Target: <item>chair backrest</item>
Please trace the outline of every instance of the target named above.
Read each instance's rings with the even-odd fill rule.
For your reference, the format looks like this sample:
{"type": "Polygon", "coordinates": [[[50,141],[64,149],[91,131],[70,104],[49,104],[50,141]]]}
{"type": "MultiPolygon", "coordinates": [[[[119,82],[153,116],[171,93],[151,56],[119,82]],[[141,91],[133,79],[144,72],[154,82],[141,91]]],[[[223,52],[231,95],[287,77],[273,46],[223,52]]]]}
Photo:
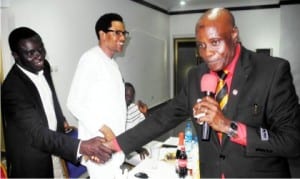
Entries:
{"type": "Polygon", "coordinates": [[[0,165],[1,169],[0,178],[3,179],[7,179],[8,178],[7,175],[7,171],[5,166],[4,163],[1,162],[0,165]]]}
{"type": "MultiPolygon", "coordinates": [[[[84,166],[80,164],[78,166],[73,164],[72,163],[62,159],[61,161],[64,169],[65,176],[68,178],[79,178],[84,174],[87,172],[87,168],[84,166]]],[[[69,131],[66,132],[66,134],[72,137],[77,138],[78,136],[78,131],[76,127],[71,127],[69,131]]]]}

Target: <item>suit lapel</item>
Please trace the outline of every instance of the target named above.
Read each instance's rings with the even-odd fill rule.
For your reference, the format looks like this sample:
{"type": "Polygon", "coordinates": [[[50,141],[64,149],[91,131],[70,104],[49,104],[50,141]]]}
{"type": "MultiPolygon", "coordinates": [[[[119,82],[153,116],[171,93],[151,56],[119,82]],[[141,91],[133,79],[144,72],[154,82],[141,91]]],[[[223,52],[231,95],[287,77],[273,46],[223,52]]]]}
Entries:
{"type": "Polygon", "coordinates": [[[15,73],[19,76],[19,77],[25,84],[28,88],[28,92],[30,92],[30,94],[25,94],[30,96],[35,99],[31,101],[34,101],[36,103],[37,109],[39,109],[41,113],[44,117],[42,118],[47,125],[48,127],[48,123],[45,111],[44,110],[42,101],[37,88],[33,82],[31,80],[20,68],[15,65],[14,68],[15,73]]]}
{"type": "Polygon", "coordinates": [[[33,101],[38,101],[38,105],[41,105],[42,107],[42,103],[38,90],[34,84],[26,74],[20,69],[16,66],[15,65],[15,70],[20,79],[22,79],[27,86],[29,90],[32,93],[27,95],[29,95],[33,97],[34,98],[35,98],[37,99],[33,101]]]}
{"type": "MultiPolygon", "coordinates": [[[[252,71],[253,67],[250,60],[249,55],[249,54],[245,48],[242,48],[241,56],[240,57],[236,66],[235,71],[233,76],[231,88],[229,94],[228,107],[224,112],[225,116],[231,120],[235,120],[234,118],[235,114],[236,116],[237,108],[242,97],[241,95],[243,91],[248,89],[244,89],[246,83],[252,71]]],[[[224,141],[223,140],[224,146],[229,137],[226,137],[224,141]]]]}
{"type": "Polygon", "coordinates": [[[241,97],[242,92],[244,89],[245,83],[247,83],[248,77],[249,77],[252,70],[252,66],[247,52],[243,47],[242,53],[238,62],[233,76],[232,83],[229,95],[229,99],[228,104],[229,107],[225,113],[228,118],[233,119],[237,110],[237,107],[239,103],[239,101],[241,97]]]}

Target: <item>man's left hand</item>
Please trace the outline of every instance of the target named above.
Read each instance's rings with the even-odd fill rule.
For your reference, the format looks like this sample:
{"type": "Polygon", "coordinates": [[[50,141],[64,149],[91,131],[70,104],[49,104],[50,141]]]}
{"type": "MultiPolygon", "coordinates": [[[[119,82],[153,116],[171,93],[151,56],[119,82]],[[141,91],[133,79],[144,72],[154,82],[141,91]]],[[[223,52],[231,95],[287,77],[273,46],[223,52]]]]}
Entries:
{"type": "Polygon", "coordinates": [[[210,127],[216,131],[223,132],[223,133],[227,131],[230,124],[230,120],[225,117],[222,111],[219,106],[219,103],[214,99],[210,97],[205,97],[200,101],[199,101],[193,106],[194,116],[196,116],[202,113],[205,114],[200,117],[196,119],[198,124],[202,124],[203,122],[207,122],[210,127]]]}
{"type": "Polygon", "coordinates": [[[143,160],[147,157],[145,156],[149,156],[149,153],[147,149],[145,148],[141,148],[135,151],[138,153],[139,153],[141,161],[142,160],[143,160]]]}

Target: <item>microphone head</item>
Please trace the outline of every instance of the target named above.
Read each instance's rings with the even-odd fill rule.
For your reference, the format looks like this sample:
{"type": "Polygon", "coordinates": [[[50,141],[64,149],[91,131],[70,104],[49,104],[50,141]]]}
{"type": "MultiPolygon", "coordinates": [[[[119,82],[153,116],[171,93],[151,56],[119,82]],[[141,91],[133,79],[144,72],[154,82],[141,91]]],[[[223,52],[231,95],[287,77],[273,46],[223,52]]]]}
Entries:
{"type": "Polygon", "coordinates": [[[205,74],[202,76],[201,83],[201,91],[204,92],[208,92],[215,93],[216,91],[216,89],[218,81],[218,77],[214,75],[210,74],[205,74]]]}

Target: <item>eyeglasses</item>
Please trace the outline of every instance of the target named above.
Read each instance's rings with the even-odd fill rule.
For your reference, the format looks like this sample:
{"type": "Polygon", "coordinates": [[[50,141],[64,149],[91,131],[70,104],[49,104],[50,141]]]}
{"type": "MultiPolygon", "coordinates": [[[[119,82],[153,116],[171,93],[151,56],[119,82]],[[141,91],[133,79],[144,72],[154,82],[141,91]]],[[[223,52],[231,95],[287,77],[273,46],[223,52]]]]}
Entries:
{"type": "Polygon", "coordinates": [[[127,31],[113,30],[109,29],[105,31],[108,32],[112,32],[116,35],[119,36],[123,35],[124,37],[128,37],[129,36],[129,32],[127,31]]]}

